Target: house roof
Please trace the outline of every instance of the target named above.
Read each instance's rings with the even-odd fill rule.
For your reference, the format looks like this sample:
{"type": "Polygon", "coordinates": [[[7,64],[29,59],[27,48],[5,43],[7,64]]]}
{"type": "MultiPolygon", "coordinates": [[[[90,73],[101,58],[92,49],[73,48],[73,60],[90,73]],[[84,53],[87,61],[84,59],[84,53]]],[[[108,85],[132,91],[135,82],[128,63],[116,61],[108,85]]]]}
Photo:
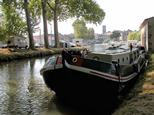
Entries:
{"type": "Polygon", "coordinates": [[[147,24],[149,20],[153,18],[154,20],[154,17],[150,17],[150,18],[145,19],[142,23],[139,28],[141,29],[147,24]]]}
{"type": "Polygon", "coordinates": [[[109,33],[105,33],[102,35],[111,35],[113,33],[111,32],[107,32],[109,33]]]}

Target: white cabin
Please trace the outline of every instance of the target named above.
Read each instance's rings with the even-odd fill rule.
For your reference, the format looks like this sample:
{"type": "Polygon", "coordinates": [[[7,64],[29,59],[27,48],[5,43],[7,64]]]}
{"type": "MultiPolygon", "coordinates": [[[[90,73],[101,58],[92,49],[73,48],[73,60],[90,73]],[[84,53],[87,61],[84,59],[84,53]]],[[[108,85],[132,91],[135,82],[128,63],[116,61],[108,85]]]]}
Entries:
{"type": "Polygon", "coordinates": [[[138,58],[139,54],[139,49],[137,48],[133,48],[131,52],[129,47],[126,47],[122,46],[124,47],[119,47],[119,48],[112,46],[114,47],[110,47],[102,52],[91,52],[88,54],[88,58],[93,59],[101,60],[107,62],[112,62],[113,60],[118,62],[120,64],[130,64],[135,60],[138,58]]]}

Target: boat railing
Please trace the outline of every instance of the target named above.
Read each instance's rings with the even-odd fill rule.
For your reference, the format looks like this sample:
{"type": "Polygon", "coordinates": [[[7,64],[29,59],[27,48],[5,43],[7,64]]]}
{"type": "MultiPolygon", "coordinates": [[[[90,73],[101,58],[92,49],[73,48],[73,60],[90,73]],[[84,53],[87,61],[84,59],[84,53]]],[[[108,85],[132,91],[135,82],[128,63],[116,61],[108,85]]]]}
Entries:
{"type": "Polygon", "coordinates": [[[83,61],[82,66],[84,67],[93,69],[99,71],[112,74],[116,75],[116,73],[117,75],[116,70],[113,64],[108,62],[104,62],[99,60],[95,60],[86,58],[83,58],[83,61]]]}

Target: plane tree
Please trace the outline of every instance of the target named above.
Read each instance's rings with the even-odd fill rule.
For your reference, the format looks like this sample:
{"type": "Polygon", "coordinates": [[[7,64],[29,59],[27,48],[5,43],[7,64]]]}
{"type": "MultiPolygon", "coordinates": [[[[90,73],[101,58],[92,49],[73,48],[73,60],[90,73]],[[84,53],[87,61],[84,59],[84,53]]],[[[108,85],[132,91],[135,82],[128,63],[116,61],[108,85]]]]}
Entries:
{"type": "Polygon", "coordinates": [[[82,19],[81,20],[77,19],[73,22],[73,24],[72,25],[74,29],[74,38],[80,38],[85,39],[87,34],[85,33],[87,33],[87,29],[85,21],[82,19]]]}
{"type": "MultiPolygon", "coordinates": [[[[101,24],[105,16],[105,13],[96,2],[97,1],[91,0],[48,0],[47,3],[50,9],[50,13],[48,10],[47,14],[47,18],[49,21],[54,20],[54,27],[55,43],[55,47],[60,47],[59,44],[58,27],[58,21],[63,21],[69,18],[83,18],[86,22],[96,24],[101,24]]],[[[66,28],[67,30],[67,27],[66,28]]]]}
{"type": "Polygon", "coordinates": [[[2,41],[7,41],[9,36],[13,35],[15,36],[19,36],[23,37],[25,35],[26,31],[26,22],[24,22],[22,15],[21,8],[22,6],[18,2],[10,0],[4,0],[0,1],[0,26],[1,24],[0,28],[1,32],[0,31],[0,36],[2,41]]]}
{"type": "Polygon", "coordinates": [[[86,25],[85,21],[82,19],[81,20],[77,19],[73,22],[73,24],[72,25],[74,29],[74,38],[75,38],[90,39],[91,39],[91,40],[95,38],[94,35],[94,29],[92,28],[87,28],[86,25]]]}
{"type": "Polygon", "coordinates": [[[1,0],[0,3],[0,19],[1,17],[0,24],[1,24],[0,31],[1,29],[0,37],[3,38],[3,41],[8,39],[8,37],[13,35],[16,36],[26,37],[28,33],[29,39],[29,48],[34,49],[33,34],[33,33],[38,31],[39,27],[38,26],[40,23],[41,15],[41,11],[40,7],[41,3],[40,0],[1,0]]]}

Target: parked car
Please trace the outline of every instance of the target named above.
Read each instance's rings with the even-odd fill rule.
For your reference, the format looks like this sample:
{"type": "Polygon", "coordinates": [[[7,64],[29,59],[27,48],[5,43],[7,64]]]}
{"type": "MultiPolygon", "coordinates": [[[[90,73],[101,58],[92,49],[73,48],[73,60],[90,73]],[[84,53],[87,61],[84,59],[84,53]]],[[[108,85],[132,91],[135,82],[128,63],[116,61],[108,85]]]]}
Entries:
{"type": "Polygon", "coordinates": [[[69,47],[68,43],[66,42],[60,42],[59,44],[61,48],[65,48],[69,47]]]}
{"type": "Polygon", "coordinates": [[[71,42],[68,42],[69,47],[77,47],[77,45],[71,42]]]}
{"type": "Polygon", "coordinates": [[[11,36],[8,38],[7,45],[8,48],[14,48],[12,47],[19,48],[26,48],[27,50],[28,44],[24,38],[23,37],[11,36]]]}
{"type": "Polygon", "coordinates": [[[36,43],[35,46],[35,48],[40,48],[44,46],[44,43],[36,43]]]}
{"type": "Polygon", "coordinates": [[[3,48],[7,48],[7,44],[3,44],[2,47],[3,48]]]}

